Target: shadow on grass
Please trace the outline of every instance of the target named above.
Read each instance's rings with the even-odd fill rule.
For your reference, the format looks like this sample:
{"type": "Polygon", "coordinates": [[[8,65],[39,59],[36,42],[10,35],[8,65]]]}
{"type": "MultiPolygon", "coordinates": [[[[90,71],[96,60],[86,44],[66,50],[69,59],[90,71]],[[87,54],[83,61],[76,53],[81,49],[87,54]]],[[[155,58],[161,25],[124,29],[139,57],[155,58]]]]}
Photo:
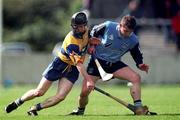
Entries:
{"type": "MultiPolygon", "coordinates": [[[[64,115],[64,116],[100,116],[108,117],[115,116],[135,116],[132,114],[87,114],[83,115],[64,115]]],[[[58,116],[63,116],[62,114],[58,116]]]]}
{"type": "Polygon", "coordinates": [[[180,116],[180,113],[161,113],[163,114],[158,114],[158,116],[180,116]]]}
{"type": "Polygon", "coordinates": [[[106,117],[107,115],[107,117],[114,116],[135,116],[132,114],[97,114],[99,115],[95,114],[87,114],[84,116],[102,116],[106,117]]]}
{"type": "MultiPolygon", "coordinates": [[[[85,116],[83,117],[90,116],[101,116],[106,117],[119,116],[136,116],[133,114],[86,114],[82,116],[85,116]]],[[[163,114],[151,115],[144,115],[147,116],[180,116],[180,113],[161,113],[163,114]]],[[[78,116],[76,115],[58,115],[61,116],[78,116]]]]}

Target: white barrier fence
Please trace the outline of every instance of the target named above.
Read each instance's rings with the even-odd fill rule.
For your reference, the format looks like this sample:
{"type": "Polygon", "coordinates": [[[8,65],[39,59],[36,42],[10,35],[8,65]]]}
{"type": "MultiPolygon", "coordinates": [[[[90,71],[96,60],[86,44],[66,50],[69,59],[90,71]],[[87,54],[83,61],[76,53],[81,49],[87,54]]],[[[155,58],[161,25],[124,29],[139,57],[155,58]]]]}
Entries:
{"type": "MultiPolygon", "coordinates": [[[[51,61],[53,58],[53,56],[49,54],[35,54],[31,53],[33,54],[12,55],[3,55],[2,58],[2,75],[3,81],[11,81],[12,83],[19,84],[17,83],[29,84],[38,83],[41,78],[41,75],[44,70],[51,61]]],[[[134,62],[130,56],[131,55],[126,55],[123,59],[124,62],[128,64],[135,70],[136,70],[140,73],[142,77],[143,83],[153,84],[160,83],[168,83],[172,84],[176,83],[180,83],[180,56],[178,57],[175,55],[162,55],[154,56],[152,55],[144,56],[144,61],[150,65],[150,69],[149,74],[147,74],[138,70],[135,65],[134,62]]],[[[117,80],[112,80],[114,81],[109,81],[113,84],[117,82],[117,80]]],[[[80,79],[78,83],[82,80],[82,77],[78,78],[80,79]]]]}

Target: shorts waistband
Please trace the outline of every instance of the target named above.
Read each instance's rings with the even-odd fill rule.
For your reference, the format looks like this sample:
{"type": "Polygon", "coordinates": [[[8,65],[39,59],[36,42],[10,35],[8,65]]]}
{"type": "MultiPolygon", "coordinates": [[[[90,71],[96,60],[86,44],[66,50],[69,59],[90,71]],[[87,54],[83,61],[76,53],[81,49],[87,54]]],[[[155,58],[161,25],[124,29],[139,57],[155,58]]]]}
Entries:
{"type": "Polygon", "coordinates": [[[111,67],[114,63],[100,59],[97,58],[99,62],[111,67]]]}

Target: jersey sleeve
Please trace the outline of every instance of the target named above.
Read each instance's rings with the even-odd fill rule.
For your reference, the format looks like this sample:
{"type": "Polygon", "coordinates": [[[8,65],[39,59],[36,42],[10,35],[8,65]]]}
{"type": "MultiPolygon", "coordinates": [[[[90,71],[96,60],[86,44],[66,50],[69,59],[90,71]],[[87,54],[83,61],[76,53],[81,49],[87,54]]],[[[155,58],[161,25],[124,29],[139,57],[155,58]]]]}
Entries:
{"type": "Polygon", "coordinates": [[[143,57],[139,47],[139,43],[137,43],[131,50],[130,48],[130,53],[136,63],[137,68],[138,66],[138,65],[143,63],[143,57]]]}
{"type": "Polygon", "coordinates": [[[103,36],[106,28],[106,22],[95,26],[94,26],[90,34],[92,37],[96,37],[103,36]]]}

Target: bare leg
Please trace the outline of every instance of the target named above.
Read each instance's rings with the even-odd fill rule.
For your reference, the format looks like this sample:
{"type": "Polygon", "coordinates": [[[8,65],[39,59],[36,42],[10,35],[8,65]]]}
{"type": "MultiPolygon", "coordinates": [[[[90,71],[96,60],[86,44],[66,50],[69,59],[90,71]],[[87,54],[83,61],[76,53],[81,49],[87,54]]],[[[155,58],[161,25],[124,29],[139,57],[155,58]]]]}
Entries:
{"type": "MultiPolygon", "coordinates": [[[[77,110],[72,110],[74,111],[69,114],[72,115],[83,115],[85,110],[85,108],[88,103],[88,95],[90,94],[91,90],[88,89],[87,84],[87,80],[85,79],[84,78],[83,82],[80,96],[79,97],[79,106],[77,110]]],[[[96,83],[96,82],[99,78],[100,77],[92,76],[91,76],[93,79],[95,83],[96,83]]]]}
{"type": "Polygon", "coordinates": [[[18,106],[22,105],[24,102],[35,98],[36,97],[38,97],[44,95],[47,90],[48,90],[52,83],[52,82],[47,80],[47,79],[43,77],[40,82],[37,88],[35,89],[34,89],[27,91],[24,95],[23,94],[21,98],[19,98],[11,103],[10,103],[5,107],[5,111],[8,113],[9,113],[18,108],[18,106]]]}
{"type": "Polygon", "coordinates": [[[41,107],[43,108],[47,108],[55,105],[64,100],[68,94],[71,90],[73,86],[73,83],[68,80],[64,78],[60,80],[58,85],[58,89],[56,95],[49,98],[43,102],[41,103],[41,107]]]}
{"type": "Polygon", "coordinates": [[[52,83],[52,81],[46,80],[47,79],[43,77],[40,82],[37,88],[36,89],[32,89],[26,92],[21,98],[22,101],[26,101],[36,98],[34,97],[38,97],[44,95],[47,90],[48,90],[52,83]]]}
{"type": "Polygon", "coordinates": [[[89,90],[88,89],[86,84],[87,82],[87,80],[83,80],[83,82],[80,96],[79,97],[79,108],[85,108],[85,107],[88,103],[88,95],[89,95],[91,91],[89,90]]]}
{"type": "Polygon", "coordinates": [[[73,86],[73,83],[66,79],[67,78],[63,78],[59,81],[58,85],[58,89],[56,95],[53,96],[47,99],[43,102],[32,107],[31,110],[40,110],[46,108],[48,108],[57,104],[65,99],[68,94],[71,90],[73,86]],[[41,108],[36,108],[39,107],[41,108]]]}
{"type": "Polygon", "coordinates": [[[141,80],[140,75],[135,72],[129,67],[125,67],[115,72],[114,75],[115,77],[124,79],[129,81],[132,82],[133,86],[130,89],[130,93],[134,101],[134,104],[136,108],[135,113],[137,115],[143,115],[147,114],[148,110],[148,107],[147,106],[143,106],[141,100],[141,88],[140,83],[141,85],[141,80]]]}
{"type": "MultiPolygon", "coordinates": [[[[92,91],[88,89],[87,84],[87,80],[83,80],[83,82],[80,96],[79,97],[79,107],[81,108],[85,108],[88,103],[88,97],[91,92],[92,91]]],[[[93,79],[95,83],[96,83],[99,78],[100,77],[92,76],[93,79]]]]}
{"type": "Polygon", "coordinates": [[[140,76],[129,67],[125,67],[115,72],[114,73],[114,77],[124,79],[129,81],[132,82],[133,86],[130,88],[130,93],[134,101],[139,100],[141,100],[141,85],[140,87],[141,80],[140,76]]]}

